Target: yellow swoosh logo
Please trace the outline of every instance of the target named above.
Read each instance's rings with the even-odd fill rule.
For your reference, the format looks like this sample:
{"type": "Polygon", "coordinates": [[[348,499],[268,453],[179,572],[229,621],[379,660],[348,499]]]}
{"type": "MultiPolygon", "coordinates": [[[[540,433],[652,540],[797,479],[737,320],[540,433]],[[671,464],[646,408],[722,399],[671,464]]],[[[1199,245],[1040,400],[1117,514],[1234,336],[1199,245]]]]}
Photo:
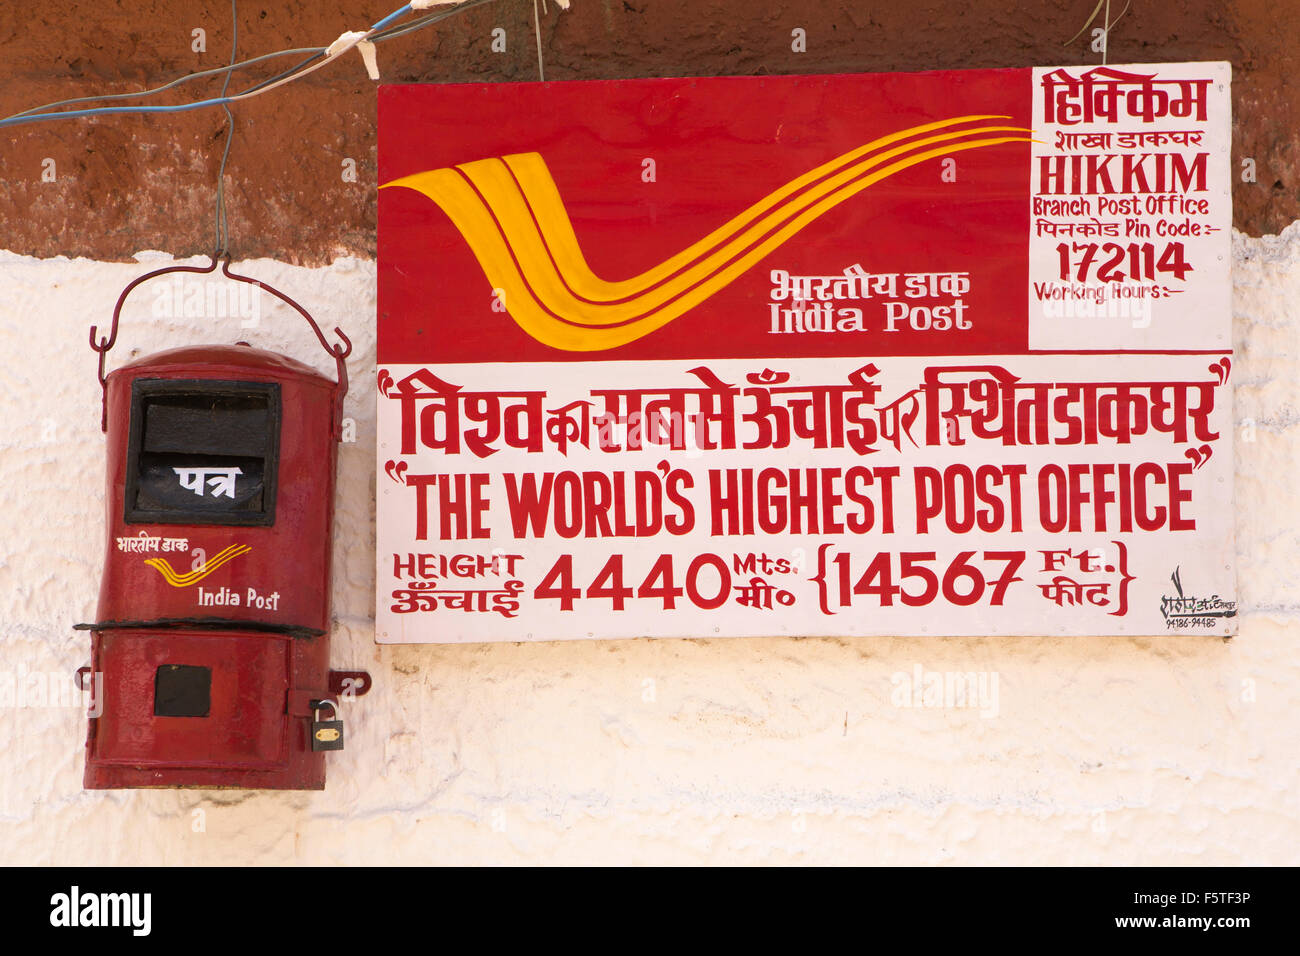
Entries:
{"type": "Polygon", "coordinates": [[[235,544],[224,549],[197,569],[183,574],[176,572],[171,566],[168,560],[163,558],[152,558],[144,560],[144,564],[157,570],[168,584],[177,588],[186,587],[197,583],[236,557],[251,550],[251,545],[235,544]]]}
{"type": "Polygon", "coordinates": [[[769,193],[718,229],[662,263],[626,280],[610,281],[594,275],[582,253],[570,217],[542,156],[536,153],[517,154],[431,170],[393,180],[380,188],[409,187],[428,197],[446,213],[467,242],[493,288],[502,290],[504,305],[517,324],[540,343],[567,351],[601,351],[636,341],[710,298],[830,209],[889,176],[938,156],[1010,142],[1030,142],[1028,128],[979,124],[1007,116],[969,115],[923,124],[884,136],[835,158],[769,193]]]}

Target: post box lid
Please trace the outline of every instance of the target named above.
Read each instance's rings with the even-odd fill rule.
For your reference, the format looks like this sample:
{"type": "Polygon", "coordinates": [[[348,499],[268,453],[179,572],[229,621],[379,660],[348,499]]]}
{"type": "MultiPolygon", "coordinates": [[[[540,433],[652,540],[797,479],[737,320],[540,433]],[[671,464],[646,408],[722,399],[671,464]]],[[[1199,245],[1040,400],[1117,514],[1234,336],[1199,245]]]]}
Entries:
{"type": "Polygon", "coordinates": [[[253,372],[313,380],[332,389],[335,383],[315,369],[289,356],[245,345],[206,345],[175,348],[151,354],[128,363],[109,373],[110,377],[129,372],[134,373],[144,370],[158,371],[198,366],[204,366],[209,370],[216,368],[230,369],[232,373],[253,372]]]}

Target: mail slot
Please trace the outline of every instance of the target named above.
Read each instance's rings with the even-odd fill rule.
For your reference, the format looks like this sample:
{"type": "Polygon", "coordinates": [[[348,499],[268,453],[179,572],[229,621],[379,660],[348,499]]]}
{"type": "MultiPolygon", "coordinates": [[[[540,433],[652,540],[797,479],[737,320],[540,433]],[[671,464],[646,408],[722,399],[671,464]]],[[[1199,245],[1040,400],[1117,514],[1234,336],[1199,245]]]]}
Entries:
{"type": "Polygon", "coordinates": [[[138,379],[133,383],[125,501],[128,520],[164,523],[273,525],[279,440],[280,390],[277,383],[190,380],[138,379]]]}

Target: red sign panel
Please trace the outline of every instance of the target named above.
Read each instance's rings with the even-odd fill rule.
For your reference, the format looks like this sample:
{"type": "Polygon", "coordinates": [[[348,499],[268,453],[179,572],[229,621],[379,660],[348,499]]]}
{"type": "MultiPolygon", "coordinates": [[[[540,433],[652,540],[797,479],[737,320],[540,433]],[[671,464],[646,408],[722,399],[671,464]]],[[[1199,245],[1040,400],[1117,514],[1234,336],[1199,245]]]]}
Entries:
{"type": "Polygon", "coordinates": [[[754,634],[1230,632],[1233,626],[1230,413],[1228,119],[1226,63],[913,74],[382,87],[380,97],[378,613],[380,641],[461,641],[754,634]]]}

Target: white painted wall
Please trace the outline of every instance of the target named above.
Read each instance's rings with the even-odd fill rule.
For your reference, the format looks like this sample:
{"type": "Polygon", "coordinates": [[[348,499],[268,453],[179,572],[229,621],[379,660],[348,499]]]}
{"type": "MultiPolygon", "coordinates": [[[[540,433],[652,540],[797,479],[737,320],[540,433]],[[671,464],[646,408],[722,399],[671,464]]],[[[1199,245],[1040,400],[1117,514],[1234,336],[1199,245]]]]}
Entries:
{"type": "MultiPolygon", "coordinates": [[[[586,642],[522,645],[376,647],[373,643],[374,263],[347,259],[315,271],[259,260],[242,267],[299,297],[327,328],[340,324],[356,342],[347,412],[358,423],[357,443],[342,447],[336,546],[334,666],[370,669],[377,688],[348,711],[348,750],[331,758],[326,793],[80,790],[85,719],[77,708],[0,706],[0,863],[761,863],[1026,863],[1183,864],[1300,863],[1300,480],[1300,222],[1279,237],[1234,239],[1237,412],[1256,423],[1255,441],[1238,432],[1236,498],[1242,620],[1238,639],[778,639],[586,642]],[[997,672],[1000,713],[894,707],[890,677],[919,665],[928,670],[997,672]]],[[[70,625],[93,618],[102,555],[103,442],[89,324],[106,322],[117,294],[144,266],[0,255],[0,671],[67,675],[88,660],[89,638],[70,625]]],[[[123,328],[116,361],[175,345],[244,339],[332,368],[299,319],[282,311],[264,313],[260,329],[240,329],[237,322],[159,321],[146,285],[123,328]]]]}

